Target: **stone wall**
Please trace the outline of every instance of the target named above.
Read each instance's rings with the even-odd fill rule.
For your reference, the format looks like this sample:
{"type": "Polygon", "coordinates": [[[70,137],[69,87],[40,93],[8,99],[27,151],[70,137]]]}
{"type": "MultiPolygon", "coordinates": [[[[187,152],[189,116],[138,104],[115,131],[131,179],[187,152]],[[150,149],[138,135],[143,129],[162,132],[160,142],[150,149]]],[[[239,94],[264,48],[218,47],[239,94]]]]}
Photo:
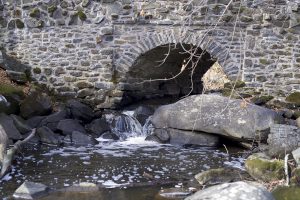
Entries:
{"type": "Polygon", "coordinates": [[[81,98],[100,107],[111,107],[122,101],[124,92],[129,91],[142,90],[149,85],[140,85],[138,89],[133,83],[143,80],[129,76],[131,68],[140,56],[159,46],[175,43],[191,44],[208,52],[221,66],[228,77],[232,79],[239,77],[247,83],[247,87],[275,95],[284,95],[295,90],[300,90],[300,66],[299,51],[300,9],[297,2],[280,0],[234,1],[227,0],[173,1],[162,0],[158,1],[130,0],[42,0],[0,0],[0,25],[1,47],[4,60],[2,67],[6,68],[7,72],[21,81],[27,77],[29,72],[33,79],[48,86],[63,95],[81,98]]]}

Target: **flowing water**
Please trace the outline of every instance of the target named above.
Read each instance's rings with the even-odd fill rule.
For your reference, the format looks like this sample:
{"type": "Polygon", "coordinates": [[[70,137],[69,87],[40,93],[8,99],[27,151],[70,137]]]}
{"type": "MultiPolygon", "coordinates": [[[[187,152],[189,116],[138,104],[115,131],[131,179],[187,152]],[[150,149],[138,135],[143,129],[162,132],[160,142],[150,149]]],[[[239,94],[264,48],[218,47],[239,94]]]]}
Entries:
{"type": "Polygon", "coordinates": [[[22,184],[25,180],[30,181],[43,183],[54,189],[68,188],[68,187],[81,182],[89,182],[98,184],[101,189],[99,191],[79,193],[69,192],[58,192],[42,199],[80,199],[133,200],[154,199],[155,195],[162,186],[173,186],[181,187],[196,174],[207,169],[226,166],[237,167],[242,169],[243,159],[236,154],[232,157],[218,149],[208,148],[186,148],[159,143],[144,140],[152,126],[148,122],[143,128],[135,118],[134,118],[127,113],[114,119],[114,132],[120,136],[121,140],[117,141],[106,140],[99,138],[99,144],[95,146],[81,147],[74,147],[70,146],[62,147],[56,147],[32,145],[27,145],[22,156],[17,157],[16,162],[11,173],[5,177],[0,183],[0,196],[5,197],[10,196],[18,186],[22,184]]]}

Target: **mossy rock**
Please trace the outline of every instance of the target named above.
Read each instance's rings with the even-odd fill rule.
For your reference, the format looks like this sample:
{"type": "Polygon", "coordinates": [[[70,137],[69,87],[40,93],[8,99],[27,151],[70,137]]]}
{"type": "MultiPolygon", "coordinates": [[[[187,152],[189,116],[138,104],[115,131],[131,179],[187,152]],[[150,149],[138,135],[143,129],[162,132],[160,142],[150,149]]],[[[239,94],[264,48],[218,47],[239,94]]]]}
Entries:
{"type": "Polygon", "coordinates": [[[48,13],[52,14],[57,10],[57,6],[55,5],[51,5],[53,6],[49,6],[48,9],[48,13]]]}
{"type": "Polygon", "coordinates": [[[77,12],[77,15],[81,21],[85,21],[87,18],[86,14],[81,10],[77,12]]]}
{"type": "Polygon", "coordinates": [[[25,26],[22,20],[20,19],[16,19],[15,24],[16,22],[16,27],[19,29],[23,29],[25,26]]]}
{"type": "Polygon", "coordinates": [[[19,86],[15,86],[8,84],[0,84],[0,94],[5,95],[3,96],[10,95],[17,95],[21,97],[24,97],[25,96],[23,91],[22,88],[18,87],[19,86]]]}
{"type": "Polygon", "coordinates": [[[291,176],[291,181],[290,181],[292,185],[298,185],[299,187],[300,183],[300,168],[298,167],[294,169],[293,170],[291,176]]]}
{"type": "Polygon", "coordinates": [[[286,100],[289,102],[295,103],[300,105],[300,92],[296,92],[292,93],[286,97],[286,100]]]}
{"type": "Polygon", "coordinates": [[[276,200],[299,200],[300,194],[300,187],[298,186],[277,186],[272,192],[272,194],[276,200]]]}
{"type": "Polygon", "coordinates": [[[273,96],[269,95],[264,95],[262,96],[257,96],[255,97],[251,100],[254,104],[259,105],[263,105],[265,104],[274,98],[273,96]]]}
{"type": "Polygon", "coordinates": [[[248,158],[245,163],[245,167],[247,171],[254,179],[266,182],[268,182],[280,180],[284,178],[284,161],[282,160],[271,159],[265,155],[261,153],[256,153],[258,154],[254,154],[249,157],[248,158]]]}
{"type": "Polygon", "coordinates": [[[300,116],[300,111],[295,111],[294,114],[295,119],[299,118],[300,116]]]}
{"type": "Polygon", "coordinates": [[[40,16],[40,10],[38,8],[34,8],[30,13],[29,16],[33,18],[39,18],[40,16]]]}
{"type": "Polygon", "coordinates": [[[34,68],[33,69],[33,73],[36,74],[41,74],[42,70],[41,72],[41,68],[37,67],[36,67],[34,68]]]}
{"type": "Polygon", "coordinates": [[[235,81],[237,82],[233,81],[229,82],[224,84],[224,88],[227,88],[232,89],[234,86],[235,90],[237,88],[242,88],[246,86],[245,82],[240,80],[235,81]]]}

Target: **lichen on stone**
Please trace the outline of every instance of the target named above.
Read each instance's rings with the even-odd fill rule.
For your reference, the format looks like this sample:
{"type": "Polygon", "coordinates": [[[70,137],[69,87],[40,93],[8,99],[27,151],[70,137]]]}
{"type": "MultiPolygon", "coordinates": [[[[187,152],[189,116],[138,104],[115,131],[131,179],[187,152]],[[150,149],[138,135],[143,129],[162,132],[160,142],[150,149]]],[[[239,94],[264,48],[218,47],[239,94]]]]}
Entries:
{"type": "Polygon", "coordinates": [[[81,10],[80,9],[77,13],[77,15],[81,21],[85,21],[87,18],[86,14],[81,10]]]}
{"type": "Polygon", "coordinates": [[[33,18],[38,18],[40,15],[40,10],[38,8],[34,8],[30,13],[29,16],[33,18]]]}
{"type": "Polygon", "coordinates": [[[288,102],[297,103],[295,104],[300,104],[300,92],[294,92],[292,93],[286,97],[286,99],[288,102]]]}
{"type": "Polygon", "coordinates": [[[53,14],[53,11],[54,13],[57,9],[57,6],[55,5],[51,5],[53,6],[49,6],[48,9],[48,13],[53,14]]]}
{"type": "Polygon", "coordinates": [[[35,67],[34,69],[33,67],[33,73],[38,74],[42,73],[41,72],[41,69],[39,67],[35,67]]]}
{"type": "Polygon", "coordinates": [[[22,20],[20,19],[16,19],[15,24],[16,22],[16,27],[19,29],[23,29],[25,26],[22,20]]]}

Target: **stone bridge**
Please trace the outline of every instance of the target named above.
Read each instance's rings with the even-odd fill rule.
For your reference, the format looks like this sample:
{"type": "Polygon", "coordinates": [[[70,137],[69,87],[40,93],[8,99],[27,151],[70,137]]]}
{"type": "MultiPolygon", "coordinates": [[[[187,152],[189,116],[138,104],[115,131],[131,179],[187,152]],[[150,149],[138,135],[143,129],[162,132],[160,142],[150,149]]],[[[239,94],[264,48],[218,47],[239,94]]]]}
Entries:
{"type": "Polygon", "coordinates": [[[180,1],[170,0],[32,0],[0,0],[0,45],[3,59],[0,63],[9,75],[20,82],[24,82],[29,78],[54,90],[61,95],[80,98],[101,108],[107,108],[143,98],[168,95],[182,95],[202,92],[201,78],[214,62],[218,62],[227,76],[233,80],[237,78],[245,81],[247,89],[277,96],[300,90],[300,7],[298,1],[274,0],[184,0],[180,1]],[[186,64],[186,69],[180,72],[186,64]]]}

